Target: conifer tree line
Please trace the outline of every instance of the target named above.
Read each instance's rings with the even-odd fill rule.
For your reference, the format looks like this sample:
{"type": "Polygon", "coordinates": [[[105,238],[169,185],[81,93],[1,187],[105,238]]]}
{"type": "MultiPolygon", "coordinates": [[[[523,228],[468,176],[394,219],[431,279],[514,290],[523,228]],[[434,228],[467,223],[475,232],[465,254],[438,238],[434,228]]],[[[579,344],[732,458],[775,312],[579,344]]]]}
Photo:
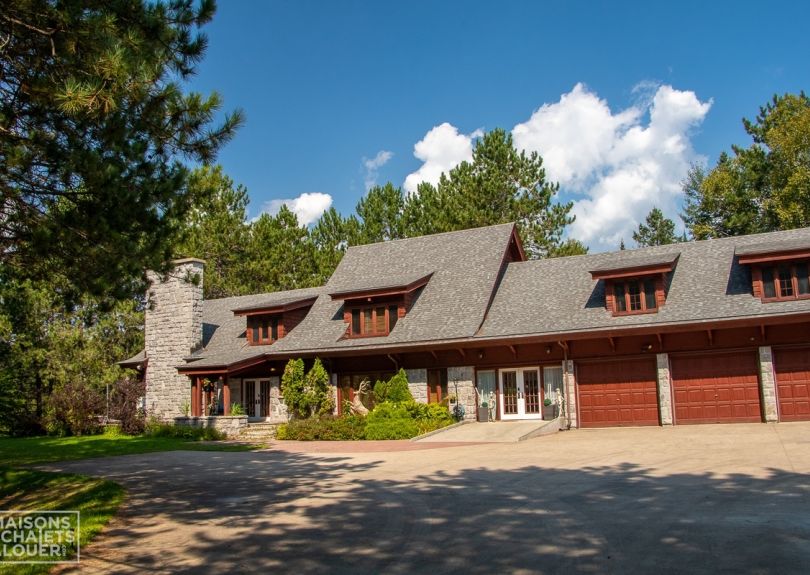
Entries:
{"type": "MultiPolygon", "coordinates": [[[[250,220],[248,192],[215,165],[218,151],[236,134],[244,119],[240,109],[226,110],[218,93],[200,94],[185,89],[206,51],[207,39],[202,28],[215,16],[214,0],[129,1],[91,0],[27,0],[8,3],[0,12],[0,383],[0,433],[76,432],[58,416],[53,397],[97,411],[102,389],[125,374],[113,363],[142,349],[145,269],[166,270],[172,257],[191,256],[206,259],[205,298],[318,286],[327,280],[349,246],[515,221],[529,258],[545,258],[586,253],[586,246],[565,234],[573,219],[571,202],[560,201],[558,184],[548,181],[540,155],[516,150],[509,133],[497,128],[476,140],[472,159],[443,174],[437,184],[422,183],[411,196],[391,183],[369,189],[350,215],[330,209],[311,227],[302,226],[288,208],[250,220]]],[[[743,124],[752,142],[722,154],[714,167],[693,166],[684,183],[684,235],[676,235],[674,222],[654,208],[632,237],[641,246],[810,226],[810,100],[802,93],[776,96],[743,124]]]]}

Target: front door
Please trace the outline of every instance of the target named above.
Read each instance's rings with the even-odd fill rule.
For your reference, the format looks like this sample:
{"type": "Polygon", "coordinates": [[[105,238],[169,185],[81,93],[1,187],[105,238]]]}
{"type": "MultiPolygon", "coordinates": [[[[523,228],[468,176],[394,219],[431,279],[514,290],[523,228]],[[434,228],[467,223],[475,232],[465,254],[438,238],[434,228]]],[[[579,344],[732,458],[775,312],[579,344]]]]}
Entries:
{"type": "Polygon", "coordinates": [[[501,383],[501,391],[500,398],[502,419],[506,420],[515,419],[542,419],[542,393],[539,381],[539,368],[519,368],[500,371],[501,383]]]}
{"type": "Polygon", "coordinates": [[[257,406],[256,397],[257,389],[256,382],[252,380],[245,380],[243,386],[243,393],[242,395],[245,411],[248,417],[257,417],[257,406]]]}
{"type": "Polygon", "coordinates": [[[243,399],[246,414],[251,418],[265,418],[270,415],[271,393],[271,380],[244,380],[243,399]]]}

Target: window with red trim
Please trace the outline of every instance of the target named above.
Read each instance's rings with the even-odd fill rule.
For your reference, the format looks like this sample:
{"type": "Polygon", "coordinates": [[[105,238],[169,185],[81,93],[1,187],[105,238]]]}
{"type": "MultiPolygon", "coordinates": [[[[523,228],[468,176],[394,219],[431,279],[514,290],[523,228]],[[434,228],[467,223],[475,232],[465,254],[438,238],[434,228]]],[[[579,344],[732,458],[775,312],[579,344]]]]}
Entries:
{"type": "Polygon", "coordinates": [[[249,345],[264,345],[271,344],[279,339],[279,328],[280,322],[278,316],[249,316],[247,322],[247,337],[249,345]]]}
{"type": "Polygon", "coordinates": [[[616,315],[651,313],[657,312],[660,305],[659,300],[663,300],[663,281],[655,277],[636,277],[607,280],[607,307],[616,315]]]}
{"type": "Polygon", "coordinates": [[[358,337],[387,336],[394,328],[398,318],[398,305],[391,305],[378,304],[351,308],[350,313],[351,319],[348,332],[349,337],[358,337]]]}
{"type": "Polygon", "coordinates": [[[755,277],[755,281],[761,281],[761,296],[764,301],[777,301],[810,298],[810,279],[808,275],[808,261],[796,261],[794,262],[783,262],[763,265],[758,268],[759,278],[755,277]]]}

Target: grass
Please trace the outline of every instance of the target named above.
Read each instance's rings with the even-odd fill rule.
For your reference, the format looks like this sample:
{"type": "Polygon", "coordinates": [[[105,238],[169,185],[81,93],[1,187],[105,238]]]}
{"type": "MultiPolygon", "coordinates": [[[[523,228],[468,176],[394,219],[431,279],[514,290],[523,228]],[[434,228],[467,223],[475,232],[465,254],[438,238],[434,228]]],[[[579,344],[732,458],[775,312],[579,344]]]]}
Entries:
{"type": "MultiPolygon", "coordinates": [[[[124,489],[115,482],[85,476],[24,469],[12,469],[4,465],[24,466],[61,461],[178,450],[217,451],[248,451],[260,446],[255,445],[200,441],[181,437],[130,436],[119,434],[106,434],[93,436],[69,437],[0,438],[0,480],[0,510],[80,510],[80,543],[85,546],[114,515],[124,498],[124,489]]],[[[0,575],[8,573],[37,574],[46,573],[54,566],[49,564],[31,565],[0,565],[0,575]]]]}
{"type": "MultiPolygon", "coordinates": [[[[19,470],[0,467],[0,509],[29,510],[77,510],[81,513],[79,540],[82,546],[89,542],[113,516],[124,499],[124,489],[117,484],[111,481],[78,475],[61,474],[32,470],[19,470]]],[[[54,566],[47,564],[23,565],[0,565],[0,574],[34,574],[47,573],[54,566]]],[[[75,555],[75,546],[70,546],[70,556],[75,555]]]]}
{"type": "Polygon", "coordinates": [[[153,437],[103,434],[90,436],[71,437],[0,438],[0,461],[16,466],[23,466],[61,461],[134,454],[179,450],[217,451],[248,451],[256,448],[256,445],[222,443],[214,442],[203,442],[173,437],[153,437]]]}

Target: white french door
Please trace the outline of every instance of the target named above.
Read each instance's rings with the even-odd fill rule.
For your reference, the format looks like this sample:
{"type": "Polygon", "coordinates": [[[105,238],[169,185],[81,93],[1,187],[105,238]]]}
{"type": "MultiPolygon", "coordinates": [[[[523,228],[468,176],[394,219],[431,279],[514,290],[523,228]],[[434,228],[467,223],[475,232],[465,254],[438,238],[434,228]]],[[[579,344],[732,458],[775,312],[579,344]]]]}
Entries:
{"type": "Polygon", "coordinates": [[[501,419],[505,420],[518,419],[542,419],[542,392],[540,384],[539,368],[535,367],[521,368],[500,370],[500,395],[499,393],[501,419]]]}

